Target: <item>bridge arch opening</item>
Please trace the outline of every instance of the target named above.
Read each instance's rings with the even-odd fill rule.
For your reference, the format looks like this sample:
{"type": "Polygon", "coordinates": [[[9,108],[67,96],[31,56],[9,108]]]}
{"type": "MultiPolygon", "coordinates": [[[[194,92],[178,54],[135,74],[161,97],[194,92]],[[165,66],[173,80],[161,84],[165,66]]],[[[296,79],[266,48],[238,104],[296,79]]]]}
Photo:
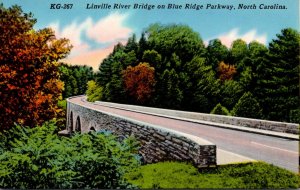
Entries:
{"type": "Polygon", "coordinates": [[[71,111],[69,119],[69,124],[70,122],[69,127],[69,132],[73,132],[74,131],[73,124],[73,112],[71,111]]]}
{"type": "Polygon", "coordinates": [[[96,131],[94,127],[92,127],[91,126],[90,131],[96,131]]]}
{"type": "Polygon", "coordinates": [[[76,124],[75,129],[76,132],[81,132],[81,126],[80,117],[78,116],[76,120],[76,124]]]}

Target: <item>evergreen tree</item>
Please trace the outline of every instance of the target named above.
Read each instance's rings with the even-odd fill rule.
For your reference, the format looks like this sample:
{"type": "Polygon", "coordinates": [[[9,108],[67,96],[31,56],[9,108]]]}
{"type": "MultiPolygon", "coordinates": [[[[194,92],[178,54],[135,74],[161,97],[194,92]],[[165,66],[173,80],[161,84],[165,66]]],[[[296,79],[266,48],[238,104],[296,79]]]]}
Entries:
{"type": "Polygon", "coordinates": [[[277,35],[277,39],[274,39],[269,45],[269,53],[268,62],[263,69],[258,81],[257,90],[257,95],[259,98],[259,100],[264,109],[264,114],[269,120],[289,121],[290,110],[299,109],[299,54],[300,50],[299,49],[300,37],[299,32],[290,28],[286,29],[283,29],[280,34],[277,35]]]}
{"type": "Polygon", "coordinates": [[[225,115],[229,115],[229,112],[226,107],[224,107],[219,103],[218,103],[211,112],[211,114],[225,115]]]}
{"type": "Polygon", "coordinates": [[[238,102],[234,107],[232,111],[232,115],[240,117],[254,118],[259,119],[262,117],[262,110],[259,104],[259,103],[254,96],[249,92],[247,92],[243,94],[243,95],[239,100],[238,102]]]}

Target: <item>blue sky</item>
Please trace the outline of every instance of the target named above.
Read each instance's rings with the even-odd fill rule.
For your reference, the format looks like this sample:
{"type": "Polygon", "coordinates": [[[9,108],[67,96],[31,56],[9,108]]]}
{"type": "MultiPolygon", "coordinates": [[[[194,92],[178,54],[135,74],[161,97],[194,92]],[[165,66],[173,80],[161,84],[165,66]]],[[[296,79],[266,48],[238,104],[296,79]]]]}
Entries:
{"type": "Polygon", "coordinates": [[[113,45],[119,41],[125,43],[127,38],[134,32],[139,37],[142,30],[154,23],[171,24],[185,24],[189,26],[199,33],[201,37],[206,43],[210,40],[216,38],[221,39],[223,43],[229,47],[232,41],[240,37],[247,42],[256,40],[267,45],[283,28],[290,27],[299,30],[299,0],[151,0],[106,0],[60,0],[3,0],[5,8],[15,4],[22,6],[23,12],[32,12],[37,20],[36,29],[47,27],[51,27],[55,30],[58,37],[65,37],[70,39],[74,47],[71,54],[65,61],[71,64],[85,64],[97,69],[102,59],[104,58],[112,51],[113,45]],[[86,9],[88,3],[99,5],[103,3],[111,4],[118,3],[130,5],[129,9],[118,10],[114,9],[86,9]],[[233,5],[235,10],[206,9],[208,4],[217,5],[233,5]],[[69,4],[73,4],[72,10],[60,9],[50,9],[51,3],[69,4]],[[157,9],[158,5],[168,5],[169,3],[183,6],[181,10],[161,9],[157,9]],[[155,10],[139,9],[133,9],[134,3],[155,5],[155,10]],[[287,9],[259,9],[260,4],[269,5],[284,5],[287,9]],[[204,5],[202,10],[184,9],[185,4],[191,4],[204,5]],[[256,9],[238,9],[239,4],[250,5],[255,4],[256,9]]]}

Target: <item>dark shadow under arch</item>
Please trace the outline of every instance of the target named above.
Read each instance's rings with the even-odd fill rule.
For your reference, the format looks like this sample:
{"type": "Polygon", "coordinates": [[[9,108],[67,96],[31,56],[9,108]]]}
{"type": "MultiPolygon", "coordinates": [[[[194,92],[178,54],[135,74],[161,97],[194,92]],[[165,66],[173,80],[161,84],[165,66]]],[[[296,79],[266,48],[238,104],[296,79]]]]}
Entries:
{"type": "Polygon", "coordinates": [[[73,112],[71,111],[69,120],[70,124],[69,127],[70,125],[69,131],[72,132],[74,131],[73,124],[73,112]]]}
{"type": "Polygon", "coordinates": [[[75,131],[77,132],[81,132],[81,126],[80,117],[78,116],[76,120],[75,131]]]}

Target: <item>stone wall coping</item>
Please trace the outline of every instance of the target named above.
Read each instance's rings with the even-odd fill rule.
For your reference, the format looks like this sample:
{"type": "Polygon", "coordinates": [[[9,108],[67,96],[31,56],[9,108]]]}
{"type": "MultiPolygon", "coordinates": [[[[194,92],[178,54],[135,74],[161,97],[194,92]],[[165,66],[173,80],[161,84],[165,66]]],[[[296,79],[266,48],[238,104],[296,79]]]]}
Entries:
{"type": "Polygon", "coordinates": [[[157,110],[173,112],[182,113],[192,115],[201,115],[210,117],[215,116],[213,117],[226,118],[244,120],[254,121],[267,122],[275,124],[293,125],[297,126],[300,124],[284,122],[267,120],[258,119],[241,117],[231,116],[220,115],[216,114],[212,114],[195,112],[186,111],[169,109],[161,108],[150,107],[134,105],[125,104],[109,102],[101,101],[96,101],[94,102],[100,104],[113,105],[120,106],[125,107],[125,106],[129,108],[137,108],[143,110],[143,109],[145,110],[149,109],[150,110],[157,110]]]}
{"type": "MultiPolygon", "coordinates": [[[[277,137],[282,138],[293,140],[299,140],[299,135],[287,133],[280,132],[267,130],[254,128],[241,126],[234,125],[221,123],[213,122],[209,121],[192,119],[180,117],[166,115],[154,113],[152,112],[142,111],[138,111],[133,109],[125,108],[120,108],[120,106],[113,106],[109,104],[111,103],[105,103],[97,101],[96,103],[100,105],[119,109],[131,111],[139,113],[142,113],[161,117],[170,118],[178,120],[186,121],[196,123],[213,126],[216,127],[224,128],[228,129],[241,131],[253,133],[257,134],[261,134],[269,136],[277,137]]],[[[119,105],[115,103],[111,104],[117,105],[119,105]]]]}
{"type": "MultiPolygon", "coordinates": [[[[196,136],[189,134],[177,131],[159,126],[140,121],[115,114],[111,113],[96,109],[93,108],[85,105],[76,103],[71,100],[72,98],[76,98],[74,97],[67,99],[67,102],[80,106],[84,107],[88,109],[103,113],[104,114],[115,117],[119,119],[129,121],[133,123],[138,125],[150,127],[158,130],[162,132],[170,133],[177,137],[181,137],[181,136],[185,137],[190,140],[200,145],[216,145],[212,143],[211,142],[196,136]]],[[[75,97],[79,97],[81,96],[77,96],[75,97]]]]}

